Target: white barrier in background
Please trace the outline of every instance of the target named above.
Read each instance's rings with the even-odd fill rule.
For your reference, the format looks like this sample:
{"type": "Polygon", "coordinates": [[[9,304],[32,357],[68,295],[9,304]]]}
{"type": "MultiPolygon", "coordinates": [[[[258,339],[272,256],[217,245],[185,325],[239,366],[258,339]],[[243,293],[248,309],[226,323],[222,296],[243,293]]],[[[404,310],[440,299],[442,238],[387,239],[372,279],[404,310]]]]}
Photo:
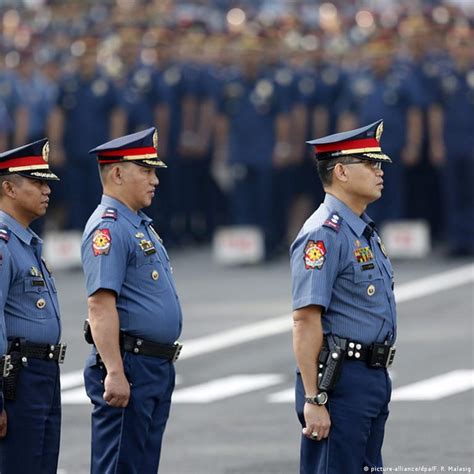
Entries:
{"type": "Polygon", "coordinates": [[[390,222],[383,225],[381,231],[381,237],[390,258],[422,258],[427,256],[431,250],[431,242],[429,225],[427,221],[421,220],[403,220],[390,222]]]}
{"type": "Polygon", "coordinates": [[[258,228],[250,226],[237,226],[222,228],[216,231],[213,241],[213,254],[216,261],[221,264],[228,265],[255,264],[260,262],[264,259],[265,251],[263,234],[258,228]]]}
{"type": "Polygon", "coordinates": [[[77,268],[81,268],[81,257],[80,253],[82,232],[74,231],[56,231],[54,232],[47,232],[43,239],[43,255],[48,266],[53,270],[60,270],[77,268]]]}

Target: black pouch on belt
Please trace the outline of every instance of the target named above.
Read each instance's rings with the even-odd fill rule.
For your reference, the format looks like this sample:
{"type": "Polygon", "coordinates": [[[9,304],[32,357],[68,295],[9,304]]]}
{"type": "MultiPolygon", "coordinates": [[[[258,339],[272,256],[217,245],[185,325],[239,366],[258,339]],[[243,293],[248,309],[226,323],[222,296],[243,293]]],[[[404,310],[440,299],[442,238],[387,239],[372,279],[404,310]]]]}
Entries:
{"type": "Polygon", "coordinates": [[[7,377],[3,379],[3,389],[4,399],[12,401],[16,399],[16,394],[19,377],[21,369],[23,365],[21,359],[21,351],[10,351],[11,363],[12,367],[7,377]]]}

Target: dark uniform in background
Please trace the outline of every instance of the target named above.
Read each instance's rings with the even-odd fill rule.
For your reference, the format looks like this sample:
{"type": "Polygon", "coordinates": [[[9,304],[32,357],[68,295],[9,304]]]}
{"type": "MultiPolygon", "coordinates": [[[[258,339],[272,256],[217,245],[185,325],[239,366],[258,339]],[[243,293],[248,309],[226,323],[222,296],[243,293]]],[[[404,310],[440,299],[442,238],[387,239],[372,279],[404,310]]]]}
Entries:
{"type": "MultiPolygon", "coordinates": [[[[0,441],[0,473],[5,474],[56,473],[59,453],[61,412],[59,365],[64,360],[65,346],[59,343],[61,332],[60,313],[55,282],[42,257],[42,241],[32,230],[4,211],[2,205],[3,197],[0,201],[0,320],[5,322],[8,348],[14,367],[8,378],[4,380],[5,409],[8,417],[6,437],[0,441]]],[[[17,174],[32,180],[42,181],[59,179],[49,170],[47,162],[48,146],[47,140],[43,139],[28,145],[2,153],[0,157],[0,177],[11,174],[17,174]]],[[[24,199],[32,199],[29,195],[24,199]]]]}
{"type": "MultiPolygon", "coordinates": [[[[87,360],[84,374],[87,393],[93,404],[92,423],[92,473],[132,473],[155,474],[158,468],[162,439],[168,417],[175,380],[174,360],[180,345],[173,345],[181,333],[182,315],[168,255],[152,225],[152,220],[141,211],[136,212],[119,200],[104,194],[100,204],[89,219],[83,234],[82,255],[88,297],[104,290],[115,293],[120,329],[120,346],[123,358],[123,369],[131,388],[128,406],[120,408],[111,406],[104,400],[104,381],[107,375],[106,367],[95,346],[87,360]]],[[[105,143],[93,150],[101,165],[127,161],[141,167],[165,167],[158,157],[153,137],[156,129],[152,128],[105,143]]],[[[110,344],[114,335],[110,335],[110,344]]]]}
{"type": "MultiPolygon", "coordinates": [[[[327,192],[324,202],[305,223],[291,248],[291,262],[295,326],[294,339],[299,368],[296,385],[296,410],[302,426],[306,429],[309,413],[327,408],[331,424],[328,434],[313,425],[302,435],[300,472],[306,474],[334,474],[367,472],[371,468],[382,468],[381,450],[391,391],[391,382],[386,368],[392,360],[392,347],[396,337],[396,311],[393,290],[393,269],[372,221],[366,213],[358,214],[350,206],[355,207],[346,194],[343,200],[335,195],[338,188],[326,186],[327,192]],[[340,380],[330,379],[333,386],[326,387],[327,368],[339,360],[340,380]],[[307,321],[306,331],[314,331],[314,340],[308,341],[300,330],[307,321]],[[318,369],[325,375],[318,379],[318,369]],[[307,320],[299,315],[306,314],[307,320]]],[[[329,160],[328,172],[341,162],[353,171],[353,167],[366,167],[364,179],[381,177],[380,163],[391,162],[381,151],[379,142],[381,133],[382,120],[365,127],[312,141],[318,161],[329,160]]]]}

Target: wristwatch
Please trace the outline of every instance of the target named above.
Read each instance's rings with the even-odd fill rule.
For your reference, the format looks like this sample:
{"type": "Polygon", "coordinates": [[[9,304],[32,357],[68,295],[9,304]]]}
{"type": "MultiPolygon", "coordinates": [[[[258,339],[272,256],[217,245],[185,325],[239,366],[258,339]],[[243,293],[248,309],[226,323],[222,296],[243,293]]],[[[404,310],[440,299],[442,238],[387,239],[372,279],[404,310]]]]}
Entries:
{"type": "Polygon", "coordinates": [[[313,396],[306,396],[305,394],[305,402],[311,404],[321,406],[326,404],[328,400],[328,396],[326,392],[319,392],[317,395],[313,396]]]}

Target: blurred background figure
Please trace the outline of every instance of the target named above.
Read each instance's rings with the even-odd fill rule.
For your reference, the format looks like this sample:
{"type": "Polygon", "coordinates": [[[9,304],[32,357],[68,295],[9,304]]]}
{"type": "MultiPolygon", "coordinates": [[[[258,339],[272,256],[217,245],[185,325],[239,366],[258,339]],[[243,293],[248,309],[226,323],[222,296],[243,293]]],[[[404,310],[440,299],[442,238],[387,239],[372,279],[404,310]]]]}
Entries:
{"type": "Polygon", "coordinates": [[[473,9],[466,3],[448,0],[312,2],[305,0],[240,2],[238,7],[228,0],[185,1],[109,0],[105,2],[36,0],[0,3],[0,145],[3,149],[50,134],[52,167],[64,178],[54,191],[56,207],[49,212],[45,228],[81,230],[99,195],[96,165],[87,158],[86,151],[110,138],[154,126],[158,127],[160,156],[169,166],[161,176],[158,197],[149,212],[168,247],[186,247],[210,242],[220,226],[254,225],[263,231],[268,258],[285,251],[303,222],[321,202],[323,193],[316,177],[314,161],[304,141],[384,118],[383,146],[395,163],[386,171],[384,197],[369,210],[379,226],[386,220],[415,219],[427,221],[434,241],[456,253],[472,253],[467,216],[473,201],[460,179],[468,179],[473,150],[470,121],[461,119],[471,112],[473,9]]]}
{"type": "Polygon", "coordinates": [[[469,118],[474,114],[474,37],[472,28],[466,25],[452,29],[447,37],[447,44],[451,59],[451,63],[439,75],[437,94],[430,111],[432,137],[430,155],[434,165],[440,167],[443,179],[441,188],[445,209],[446,236],[451,254],[455,256],[473,255],[474,249],[474,124],[469,118]]]}

